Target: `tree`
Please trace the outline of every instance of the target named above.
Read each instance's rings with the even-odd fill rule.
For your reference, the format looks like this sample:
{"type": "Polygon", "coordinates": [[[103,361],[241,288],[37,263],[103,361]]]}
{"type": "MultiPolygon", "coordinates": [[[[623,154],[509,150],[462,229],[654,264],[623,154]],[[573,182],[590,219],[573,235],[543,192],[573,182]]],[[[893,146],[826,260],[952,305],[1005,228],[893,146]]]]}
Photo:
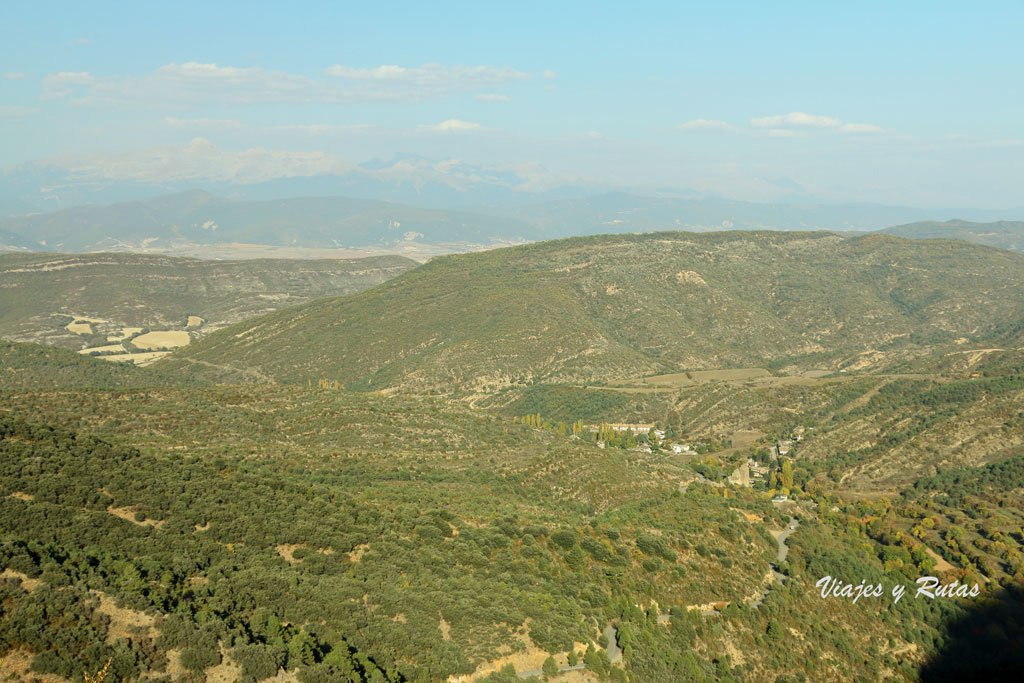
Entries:
{"type": "Polygon", "coordinates": [[[542,665],[542,670],[545,675],[550,677],[558,674],[559,670],[558,666],[553,656],[548,656],[544,661],[542,665]]]}
{"type": "Polygon", "coordinates": [[[793,471],[792,466],[789,460],[783,460],[782,466],[781,481],[782,488],[787,491],[793,487],[793,471]]]}

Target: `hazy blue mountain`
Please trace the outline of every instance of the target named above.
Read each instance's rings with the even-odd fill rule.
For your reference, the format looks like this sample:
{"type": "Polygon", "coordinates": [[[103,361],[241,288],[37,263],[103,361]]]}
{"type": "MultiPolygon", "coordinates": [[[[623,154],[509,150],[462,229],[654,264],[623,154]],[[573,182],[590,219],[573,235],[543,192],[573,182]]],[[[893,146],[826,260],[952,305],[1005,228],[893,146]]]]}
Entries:
{"type": "MultiPolygon", "coordinates": [[[[670,230],[707,231],[728,229],[848,231],[854,233],[881,230],[906,237],[948,237],[1015,250],[1024,248],[1023,223],[1006,221],[982,224],[956,220],[943,223],[932,220],[960,216],[1024,216],[1024,209],[999,212],[972,209],[936,210],[868,204],[757,203],[681,194],[644,197],[619,191],[516,205],[501,193],[514,193],[520,198],[540,195],[514,190],[500,184],[520,177],[492,171],[470,195],[483,198],[490,191],[494,202],[453,209],[439,209],[367,198],[381,181],[363,177],[364,185],[332,175],[320,176],[315,187],[324,194],[295,197],[294,193],[310,188],[311,178],[283,178],[231,188],[234,196],[228,198],[197,189],[135,201],[72,207],[56,211],[0,218],[0,248],[74,251],[158,249],[236,243],[315,248],[360,247],[386,248],[407,240],[429,245],[483,245],[509,241],[530,241],[583,235],[670,230]],[[362,198],[328,194],[347,186],[362,198]]],[[[413,188],[402,183],[393,186],[396,196],[414,190],[436,202],[459,191],[455,185],[435,181],[413,188]]],[[[416,158],[367,163],[371,170],[430,163],[416,158]]],[[[485,172],[469,165],[460,171],[454,167],[446,169],[457,178],[485,172]]],[[[565,187],[564,193],[584,191],[580,188],[565,187]]]]}
{"type": "Polygon", "coordinates": [[[414,155],[398,155],[388,160],[373,160],[357,165],[338,160],[334,168],[313,172],[295,172],[271,159],[254,162],[226,158],[227,153],[204,141],[194,141],[169,158],[158,157],[169,150],[153,150],[153,159],[142,152],[115,160],[59,159],[31,162],[0,170],[0,217],[55,210],[90,204],[106,204],[145,200],[155,196],[198,189],[227,198],[253,200],[292,198],[302,196],[346,196],[405,203],[428,208],[451,208],[490,204],[511,205],[582,196],[611,189],[604,185],[561,178],[533,165],[488,167],[454,160],[434,160],[414,155]],[[166,165],[166,173],[154,169],[166,165]]]}
{"type": "Polygon", "coordinates": [[[5,251],[38,250],[40,245],[15,233],[0,228],[0,252],[5,251]]]}
{"type": "Polygon", "coordinates": [[[980,244],[1017,251],[1024,251],[1024,221],[999,221],[987,223],[978,223],[961,220],[952,220],[944,222],[923,221],[887,228],[883,232],[894,235],[915,238],[938,238],[959,239],[980,244]]]}
{"type": "Polygon", "coordinates": [[[928,218],[945,218],[955,215],[977,216],[984,220],[1004,216],[1024,216],[1024,208],[1004,211],[969,209],[936,210],[862,203],[832,204],[790,203],[754,203],[715,197],[669,196],[648,197],[618,192],[611,192],[582,198],[564,199],[516,207],[475,207],[478,211],[499,214],[534,225],[550,237],[633,231],[680,229],[695,231],[726,229],[842,230],[873,231],[893,225],[928,218]]]}
{"type": "Polygon", "coordinates": [[[432,244],[451,242],[488,244],[501,239],[536,239],[541,236],[532,226],[512,218],[480,215],[468,212],[425,209],[381,201],[340,197],[313,197],[256,201],[232,201],[197,190],[135,202],[70,208],[54,212],[0,219],[0,228],[29,241],[41,243],[49,250],[73,251],[124,250],[181,243],[204,244],[240,243],[310,247],[342,247],[386,245],[410,239],[432,244]]]}

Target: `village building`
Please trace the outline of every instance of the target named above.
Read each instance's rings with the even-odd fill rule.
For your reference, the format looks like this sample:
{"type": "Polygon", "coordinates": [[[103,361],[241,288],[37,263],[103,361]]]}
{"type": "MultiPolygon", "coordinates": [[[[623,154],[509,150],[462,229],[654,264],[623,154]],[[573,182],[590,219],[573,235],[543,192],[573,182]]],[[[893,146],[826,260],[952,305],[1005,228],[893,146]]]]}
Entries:
{"type": "Polygon", "coordinates": [[[728,480],[732,484],[745,487],[750,487],[752,486],[749,467],[745,464],[739,467],[729,475],[728,480]]]}
{"type": "MultiPolygon", "coordinates": [[[[617,433],[623,433],[628,430],[635,434],[635,433],[642,432],[647,433],[655,426],[652,424],[641,424],[619,423],[608,423],[607,426],[617,433]]],[[[600,425],[591,427],[594,431],[600,427],[600,425]]]]}

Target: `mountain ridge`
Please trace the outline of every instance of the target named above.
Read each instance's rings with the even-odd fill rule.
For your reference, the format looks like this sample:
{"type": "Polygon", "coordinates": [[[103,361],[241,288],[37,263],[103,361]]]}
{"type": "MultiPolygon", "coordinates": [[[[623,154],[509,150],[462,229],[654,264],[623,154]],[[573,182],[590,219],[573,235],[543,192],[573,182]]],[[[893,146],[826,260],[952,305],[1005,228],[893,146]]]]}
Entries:
{"type": "Polygon", "coordinates": [[[987,333],[994,319],[1024,319],[1024,302],[1009,289],[1024,285],[1024,255],[949,240],[917,241],[879,234],[847,239],[829,233],[724,231],[709,233],[674,232],[580,237],[439,258],[384,284],[351,296],[321,300],[242,323],[206,338],[180,355],[212,362],[256,368],[283,381],[304,381],[326,376],[359,389],[405,388],[492,391],[539,381],[583,383],[690,368],[752,367],[767,362],[795,370],[879,367],[929,350],[935,343],[953,343],[987,333]],[[286,344],[315,351],[280,357],[286,344]]]}

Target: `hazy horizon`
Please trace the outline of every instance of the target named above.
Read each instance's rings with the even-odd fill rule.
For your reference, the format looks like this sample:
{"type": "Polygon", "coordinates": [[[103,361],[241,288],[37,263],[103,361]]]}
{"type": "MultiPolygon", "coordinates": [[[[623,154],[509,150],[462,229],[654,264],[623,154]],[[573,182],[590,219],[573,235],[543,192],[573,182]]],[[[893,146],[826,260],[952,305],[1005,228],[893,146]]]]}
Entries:
{"type": "Polygon", "coordinates": [[[968,13],[951,4],[862,5],[851,9],[800,3],[783,9],[746,3],[684,8],[653,2],[626,11],[572,3],[553,8],[536,5],[501,8],[456,4],[428,8],[410,4],[387,9],[321,6],[301,16],[273,6],[247,12],[186,2],[167,12],[149,7],[80,6],[64,3],[11,7],[0,33],[8,47],[0,82],[0,165],[9,177],[32,169],[53,169],[93,183],[132,182],[240,185],[282,178],[351,173],[370,160],[415,154],[433,162],[392,172],[399,182],[422,183],[431,177],[459,177],[459,165],[498,184],[507,175],[517,191],[542,192],[569,185],[587,191],[684,191],[748,201],[857,202],[929,208],[1007,209],[1024,206],[1024,99],[1015,88],[1014,28],[1024,19],[1024,8],[1010,3],[989,3],[968,13]]]}

